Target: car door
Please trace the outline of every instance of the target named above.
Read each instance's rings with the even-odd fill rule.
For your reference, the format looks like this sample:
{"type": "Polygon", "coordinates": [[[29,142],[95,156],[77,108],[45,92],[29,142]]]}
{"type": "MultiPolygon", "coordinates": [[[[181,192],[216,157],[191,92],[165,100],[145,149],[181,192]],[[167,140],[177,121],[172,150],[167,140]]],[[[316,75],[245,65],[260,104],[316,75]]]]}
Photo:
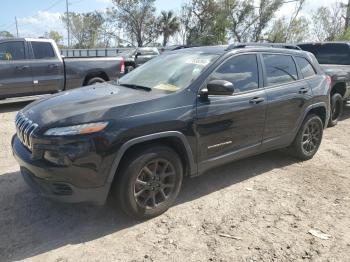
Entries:
{"type": "Polygon", "coordinates": [[[269,147],[276,147],[290,144],[294,137],[300,122],[304,116],[304,113],[308,104],[308,100],[312,98],[312,91],[307,81],[301,78],[299,74],[293,56],[286,54],[267,54],[262,54],[263,67],[265,76],[264,80],[264,84],[267,96],[268,102],[264,135],[264,144],[269,147]]]}
{"type": "Polygon", "coordinates": [[[262,84],[257,54],[245,54],[232,57],[222,63],[211,75],[207,81],[216,80],[225,80],[230,82],[234,85],[235,91],[232,95],[227,96],[215,95],[209,95],[207,98],[199,96],[197,103],[197,117],[195,123],[195,127],[198,144],[198,155],[199,171],[201,172],[212,167],[252,153],[257,151],[262,141],[265,121],[266,107],[266,97],[265,90],[261,88],[262,84]]]}
{"type": "Polygon", "coordinates": [[[26,59],[27,51],[26,46],[24,41],[9,41],[0,43],[0,97],[5,98],[26,95],[33,93],[33,82],[29,60],[26,59]]]}
{"type": "Polygon", "coordinates": [[[51,42],[37,41],[30,41],[30,45],[32,50],[32,69],[34,88],[34,93],[51,93],[59,91],[64,89],[64,82],[65,80],[63,63],[61,57],[58,57],[53,48],[51,42]]]}

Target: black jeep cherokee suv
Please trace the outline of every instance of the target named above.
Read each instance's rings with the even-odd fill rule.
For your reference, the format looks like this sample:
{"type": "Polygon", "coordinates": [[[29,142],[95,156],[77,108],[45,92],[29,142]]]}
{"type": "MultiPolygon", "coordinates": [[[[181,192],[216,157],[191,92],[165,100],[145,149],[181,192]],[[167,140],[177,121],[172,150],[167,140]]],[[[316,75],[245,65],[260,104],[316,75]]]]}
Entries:
{"type": "Polygon", "coordinates": [[[42,195],[57,200],[68,202],[94,202],[102,205],[111,191],[125,212],[135,218],[149,218],[161,214],[173,204],[179,192],[184,176],[196,176],[218,165],[271,150],[289,147],[296,156],[303,160],[311,159],[318,150],[329,115],[329,80],[322,71],[313,55],[307,52],[265,47],[260,48],[254,47],[230,49],[223,47],[200,47],[171,52],[158,57],[133,71],[116,82],[105,83],[60,93],[32,103],[17,114],[16,121],[17,132],[12,141],[13,152],[20,165],[22,174],[27,183],[42,195]]]}

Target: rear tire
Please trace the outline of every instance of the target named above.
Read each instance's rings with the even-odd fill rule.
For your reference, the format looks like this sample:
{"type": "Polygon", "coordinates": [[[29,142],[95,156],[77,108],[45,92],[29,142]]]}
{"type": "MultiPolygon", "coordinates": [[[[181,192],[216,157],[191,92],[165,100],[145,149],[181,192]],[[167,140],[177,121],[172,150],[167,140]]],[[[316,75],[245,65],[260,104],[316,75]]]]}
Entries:
{"type": "Polygon", "coordinates": [[[291,150],[294,156],[302,160],[307,160],[312,159],[317,152],[321,143],[323,134],[323,123],[320,117],[313,114],[309,114],[303,122],[293,143],[291,146],[291,150]]]}
{"type": "Polygon", "coordinates": [[[328,127],[332,127],[336,126],[342,115],[343,111],[343,100],[342,96],[338,93],[336,93],[332,95],[331,100],[331,108],[330,119],[328,125],[328,127]]]}
{"type": "Polygon", "coordinates": [[[162,146],[154,146],[128,155],[125,159],[128,163],[123,163],[117,179],[113,185],[112,193],[117,200],[119,207],[128,215],[139,220],[155,217],[163,213],[171,207],[179,193],[181,187],[183,176],[183,168],[182,163],[177,153],[168,147],[162,146]]]}
{"type": "Polygon", "coordinates": [[[95,78],[92,78],[88,80],[86,85],[93,85],[98,83],[102,83],[106,81],[102,78],[98,77],[93,77],[95,78]]]}

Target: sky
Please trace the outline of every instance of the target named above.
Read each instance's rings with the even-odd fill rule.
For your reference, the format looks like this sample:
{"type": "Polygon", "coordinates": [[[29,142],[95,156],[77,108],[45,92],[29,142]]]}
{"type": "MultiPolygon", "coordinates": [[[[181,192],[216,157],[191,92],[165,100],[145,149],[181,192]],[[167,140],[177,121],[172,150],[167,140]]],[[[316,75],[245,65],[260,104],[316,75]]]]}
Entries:
{"type": "MultiPolygon", "coordinates": [[[[15,17],[17,17],[19,32],[20,37],[36,37],[43,36],[44,33],[52,30],[60,32],[62,35],[66,36],[66,31],[60,19],[60,15],[66,10],[65,0],[1,0],[0,31],[6,30],[16,35],[15,17]]],[[[96,10],[103,10],[106,8],[111,6],[111,0],[69,0],[69,11],[80,12],[88,12],[96,10]]],[[[338,0],[306,0],[306,4],[302,12],[303,15],[310,16],[310,14],[320,6],[329,6],[338,0]]],[[[163,10],[179,10],[182,4],[188,1],[186,0],[156,0],[157,13],[163,10]]],[[[294,8],[294,3],[290,3],[284,5],[278,13],[278,16],[288,16],[294,8]]],[[[347,0],[340,0],[343,2],[347,2],[347,0]]]]}

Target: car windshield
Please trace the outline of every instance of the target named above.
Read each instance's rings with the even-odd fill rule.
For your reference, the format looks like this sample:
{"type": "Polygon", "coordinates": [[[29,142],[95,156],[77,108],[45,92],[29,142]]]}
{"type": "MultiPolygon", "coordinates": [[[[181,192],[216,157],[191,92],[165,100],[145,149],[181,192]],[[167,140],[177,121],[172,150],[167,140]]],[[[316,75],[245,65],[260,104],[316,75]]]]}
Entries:
{"type": "Polygon", "coordinates": [[[349,45],[344,43],[344,44],[338,43],[340,44],[306,44],[300,45],[301,48],[306,51],[313,53],[317,59],[320,64],[331,64],[346,65],[350,65],[350,49],[349,45]]]}
{"type": "Polygon", "coordinates": [[[211,62],[219,56],[218,54],[212,54],[197,52],[177,52],[160,56],[148,62],[122,77],[119,81],[120,85],[145,87],[154,90],[161,90],[173,92],[183,89],[189,86],[211,62]]]}

